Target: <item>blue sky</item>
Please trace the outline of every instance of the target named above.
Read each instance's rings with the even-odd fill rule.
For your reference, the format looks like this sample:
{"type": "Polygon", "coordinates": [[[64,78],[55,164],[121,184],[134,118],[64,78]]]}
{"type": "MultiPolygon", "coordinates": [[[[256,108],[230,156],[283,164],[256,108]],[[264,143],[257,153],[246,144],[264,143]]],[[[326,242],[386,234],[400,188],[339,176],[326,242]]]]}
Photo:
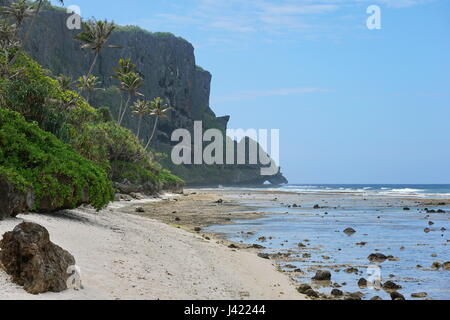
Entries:
{"type": "Polygon", "coordinates": [[[138,25],[151,31],[169,31],[192,42],[196,49],[197,64],[213,73],[211,106],[218,115],[231,115],[230,128],[280,128],[281,142],[280,156],[282,169],[291,183],[450,183],[450,0],[172,0],[129,0],[125,2],[101,0],[67,0],[65,5],[79,5],[82,16],[113,19],[116,23],[138,25]],[[382,18],[382,30],[368,30],[366,26],[367,8],[371,4],[380,5],[382,18]]]}

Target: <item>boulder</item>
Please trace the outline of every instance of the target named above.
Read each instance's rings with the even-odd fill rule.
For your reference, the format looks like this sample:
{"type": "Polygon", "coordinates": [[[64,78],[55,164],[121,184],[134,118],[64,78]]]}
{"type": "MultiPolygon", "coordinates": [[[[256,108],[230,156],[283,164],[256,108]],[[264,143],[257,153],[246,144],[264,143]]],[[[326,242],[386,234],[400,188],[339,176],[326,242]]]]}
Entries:
{"type": "Polygon", "coordinates": [[[358,286],[361,288],[367,287],[367,280],[364,278],[360,278],[358,282],[358,286]]]}
{"type": "Polygon", "coordinates": [[[444,262],[442,265],[443,270],[450,270],[450,261],[446,261],[448,262],[444,262]]]}
{"type": "Polygon", "coordinates": [[[343,232],[348,235],[353,235],[351,234],[357,233],[355,232],[357,231],[352,228],[346,228],[343,232]]]}
{"type": "Polygon", "coordinates": [[[413,293],[412,292],[411,297],[416,298],[424,298],[428,296],[429,295],[425,292],[420,292],[418,293],[413,293]]]}
{"type": "Polygon", "coordinates": [[[368,256],[368,260],[371,262],[383,262],[389,258],[383,254],[379,253],[374,253],[368,256]]]}
{"type": "Polygon", "coordinates": [[[32,208],[34,203],[34,199],[33,194],[31,190],[24,192],[17,190],[8,180],[0,175],[0,220],[11,217],[14,217],[20,213],[26,213],[32,208]]]}
{"type": "Polygon", "coordinates": [[[394,300],[406,300],[404,296],[401,294],[395,291],[395,292],[390,293],[391,299],[394,300]]]}
{"type": "Polygon", "coordinates": [[[51,242],[48,231],[43,227],[34,223],[24,222],[14,228],[12,232],[5,233],[0,243],[0,261],[3,265],[5,270],[12,278],[13,282],[23,287],[29,294],[38,294],[48,292],[60,292],[67,289],[67,281],[70,275],[68,272],[69,268],[75,265],[75,259],[70,253],[51,242]]]}
{"type": "Polygon", "coordinates": [[[439,270],[442,266],[440,262],[436,261],[432,263],[431,268],[431,269],[435,270],[439,270]]]}
{"type": "Polygon", "coordinates": [[[384,283],[382,287],[384,288],[382,289],[389,290],[397,290],[402,288],[401,286],[391,281],[388,281],[384,283]]]}
{"type": "Polygon", "coordinates": [[[340,297],[343,296],[343,292],[341,290],[337,289],[333,289],[331,292],[331,295],[336,297],[340,297]]]}
{"type": "Polygon", "coordinates": [[[331,280],[331,273],[329,271],[319,270],[315,273],[317,274],[311,279],[318,281],[327,281],[331,280]]]}
{"type": "Polygon", "coordinates": [[[306,284],[300,284],[300,285],[297,289],[298,292],[303,294],[307,292],[306,291],[310,290],[311,289],[312,289],[310,285],[306,284]]]}

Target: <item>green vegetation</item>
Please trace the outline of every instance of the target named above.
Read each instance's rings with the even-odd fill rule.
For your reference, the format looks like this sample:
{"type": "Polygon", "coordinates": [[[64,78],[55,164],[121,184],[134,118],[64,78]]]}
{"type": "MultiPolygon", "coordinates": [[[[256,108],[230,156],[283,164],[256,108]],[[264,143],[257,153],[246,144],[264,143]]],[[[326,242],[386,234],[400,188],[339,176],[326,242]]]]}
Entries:
{"type": "Polygon", "coordinates": [[[35,198],[35,209],[48,208],[72,208],[84,202],[89,202],[98,210],[102,208],[113,199],[113,190],[110,182],[105,172],[92,162],[80,156],[69,146],[64,144],[51,134],[44,131],[36,124],[25,121],[24,117],[16,112],[0,108],[0,165],[2,176],[7,178],[19,190],[25,190],[32,187],[35,198]]]}
{"type": "MultiPolygon", "coordinates": [[[[115,26],[107,22],[98,21],[88,22],[83,25],[85,29],[77,38],[84,43],[83,47],[91,49],[95,55],[94,60],[87,75],[79,81],[79,92],[72,91],[74,84],[71,78],[62,75],[55,77],[23,52],[16,26],[4,18],[0,23],[0,178],[9,182],[20,192],[32,192],[34,199],[34,210],[43,211],[51,211],[63,208],[72,208],[83,203],[88,203],[99,210],[112,200],[114,193],[113,182],[144,186],[142,192],[158,192],[165,188],[177,188],[183,184],[182,180],[174,176],[155,162],[153,154],[146,151],[131,131],[122,127],[114,121],[109,107],[94,108],[89,104],[89,100],[99,84],[96,77],[91,75],[99,52],[105,47],[115,47],[106,45],[109,36],[115,26]],[[81,96],[82,91],[86,93],[86,99],[81,96]]],[[[143,81],[137,73],[128,72],[124,78],[120,78],[123,91],[127,92],[130,98],[139,94],[137,90],[143,81]]],[[[17,10],[28,10],[23,2],[17,10]]],[[[37,1],[38,9],[47,2],[37,1]]],[[[119,89],[110,87],[110,91],[119,89]]],[[[129,101],[124,106],[125,112],[129,101]]]]}

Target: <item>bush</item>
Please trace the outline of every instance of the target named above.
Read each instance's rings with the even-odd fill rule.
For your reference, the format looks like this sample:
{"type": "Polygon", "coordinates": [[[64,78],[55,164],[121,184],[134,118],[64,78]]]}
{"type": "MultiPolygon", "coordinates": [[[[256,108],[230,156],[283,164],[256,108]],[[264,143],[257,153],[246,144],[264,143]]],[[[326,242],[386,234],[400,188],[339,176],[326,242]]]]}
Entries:
{"type": "Polygon", "coordinates": [[[23,116],[13,111],[0,109],[0,173],[10,181],[18,190],[25,190],[31,187],[35,197],[34,210],[42,210],[47,211],[65,208],[73,208],[82,203],[89,203],[98,210],[107,205],[113,198],[114,193],[111,184],[104,170],[100,168],[92,162],[80,156],[69,146],[58,140],[55,136],[40,129],[37,124],[26,122],[23,116]]]}

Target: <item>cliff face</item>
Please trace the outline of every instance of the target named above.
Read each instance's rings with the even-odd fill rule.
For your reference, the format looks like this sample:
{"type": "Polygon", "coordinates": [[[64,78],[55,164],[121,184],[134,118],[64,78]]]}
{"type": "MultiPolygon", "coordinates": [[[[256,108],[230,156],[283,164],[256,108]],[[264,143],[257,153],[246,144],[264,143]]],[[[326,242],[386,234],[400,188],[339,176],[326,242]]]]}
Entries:
{"type": "MultiPolygon", "coordinates": [[[[108,106],[115,117],[120,104],[120,95],[114,87],[119,84],[112,78],[113,70],[120,58],[131,58],[145,82],[140,92],[150,99],[161,97],[169,101],[172,108],[168,119],[161,122],[152,148],[166,152],[171,148],[170,138],[172,131],[178,128],[192,129],[194,120],[202,120],[204,129],[213,128],[226,129],[229,117],[216,117],[209,104],[212,75],[196,65],[193,46],[185,40],[166,33],[152,33],[133,27],[120,27],[112,35],[108,43],[121,46],[123,49],[105,49],[100,55],[94,71],[95,75],[100,77],[103,85],[107,90],[98,92],[91,102],[95,107],[108,106]]],[[[79,31],[66,28],[67,15],[63,10],[46,8],[40,15],[25,49],[37,61],[56,75],[63,74],[71,76],[75,79],[87,73],[93,56],[89,51],[80,49],[80,43],[72,39],[79,31]]],[[[198,184],[220,183],[227,184],[260,184],[267,180],[259,175],[259,170],[242,166],[218,166],[208,172],[208,176],[202,176],[202,170],[196,170],[198,174],[190,175],[188,167],[175,167],[169,168],[189,183],[198,184]]],[[[153,127],[153,119],[144,119],[141,138],[146,142],[153,127]]],[[[135,132],[137,128],[137,120],[129,111],[123,124],[135,132]]],[[[287,181],[279,174],[269,179],[275,183],[287,181]]]]}

